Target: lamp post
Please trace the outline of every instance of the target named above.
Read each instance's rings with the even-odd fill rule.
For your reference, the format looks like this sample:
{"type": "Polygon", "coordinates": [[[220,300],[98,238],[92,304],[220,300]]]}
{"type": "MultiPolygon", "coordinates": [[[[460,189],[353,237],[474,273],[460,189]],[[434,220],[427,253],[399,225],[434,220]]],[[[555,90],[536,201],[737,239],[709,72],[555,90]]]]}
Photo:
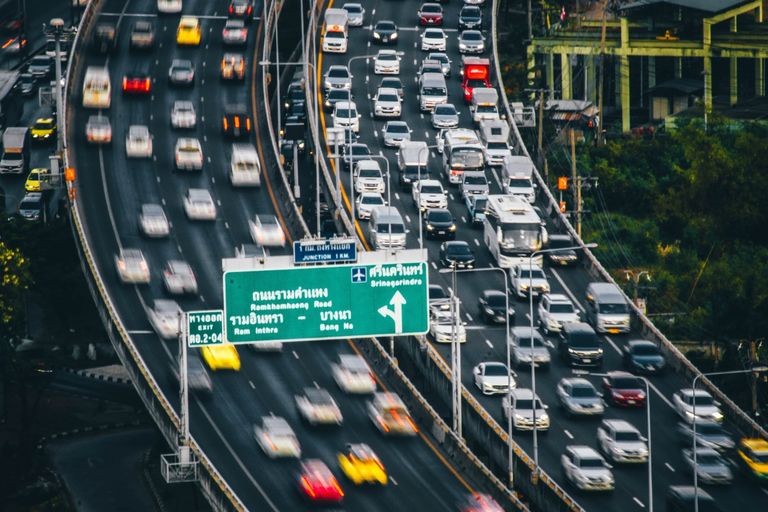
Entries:
{"type": "Polygon", "coordinates": [[[344,128],[328,127],[326,130],[326,140],[328,144],[333,144],[334,148],[334,155],[331,155],[336,158],[336,192],[337,216],[341,215],[342,202],[341,191],[339,152],[339,145],[344,143],[344,128]]]}
{"type": "MultiPolygon", "coordinates": [[[[417,154],[418,166],[417,165],[418,172],[417,177],[419,182],[421,179],[421,154],[426,150],[428,153],[430,149],[434,149],[438,147],[437,145],[428,145],[419,149],[418,156],[417,154]]],[[[423,214],[422,210],[418,204],[417,206],[419,217],[419,248],[423,250],[423,214]]],[[[428,164],[427,166],[427,176],[428,174],[428,164]]]]}
{"type": "MultiPolygon", "coordinates": [[[[533,334],[534,328],[533,301],[532,284],[533,284],[532,269],[533,261],[538,255],[575,250],[582,250],[597,247],[597,243],[590,243],[584,245],[543,249],[532,252],[529,256],[528,261],[529,285],[528,291],[529,297],[529,314],[531,334],[530,338],[531,358],[531,369],[532,393],[534,401],[536,400],[536,389],[535,364],[533,356],[534,348],[534,338],[533,334]]],[[[538,429],[536,423],[536,408],[534,405],[533,410],[533,440],[534,462],[534,470],[532,478],[536,481],[539,472],[538,449],[538,429]]]]}
{"type": "Polygon", "coordinates": [[[739,370],[702,373],[695,376],[692,383],[693,396],[692,405],[692,412],[693,416],[692,423],[692,447],[693,457],[694,497],[694,511],[699,512],[698,495],[697,450],[696,427],[696,391],[698,382],[700,378],[704,377],[740,374],[755,373],[768,371],[768,366],[759,366],[754,368],[739,370]]]}

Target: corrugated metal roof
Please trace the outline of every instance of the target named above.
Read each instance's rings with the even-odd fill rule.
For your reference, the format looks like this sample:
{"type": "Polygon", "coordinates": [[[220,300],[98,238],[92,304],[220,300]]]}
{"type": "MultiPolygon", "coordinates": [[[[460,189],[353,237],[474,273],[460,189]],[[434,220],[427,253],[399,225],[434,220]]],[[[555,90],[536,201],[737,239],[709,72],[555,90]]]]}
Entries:
{"type": "Polygon", "coordinates": [[[724,11],[746,3],[750,0],[631,0],[619,6],[619,10],[647,7],[662,4],[668,4],[685,8],[703,11],[714,14],[724,11]]]}

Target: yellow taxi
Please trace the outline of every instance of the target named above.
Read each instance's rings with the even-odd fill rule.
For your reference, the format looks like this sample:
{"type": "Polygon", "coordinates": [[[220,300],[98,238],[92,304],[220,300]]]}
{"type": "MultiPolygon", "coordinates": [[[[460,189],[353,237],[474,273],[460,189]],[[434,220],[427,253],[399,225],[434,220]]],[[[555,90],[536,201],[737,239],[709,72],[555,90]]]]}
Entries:
{"type": "Polygon", "coordinates": [[[199,46],[201,39],[201,25],[198,18],[193,16],[182,16],[178,25],[176,38],[178,46],[199,46]]]}
{"type": "Polygon", "coordinates": [[[44,186],[48,184],[49,180],[49,170],[45,168],[35,168],[30,171],[25,183],[25,192],[40,192],[44,186]]]}
{"type": "Polygon", "coordinates": [[[738,461],[748,473],[757,478],[763,480],[768,480],[768,441],[758,438],[744,438],[740,440],[738,447],[738,461]]]}
{"type": "Polygon", "coordinates": [[[241,366],[239,355],[234,345],[226,343],[222,344],[205,346],[201,348],[201,352],[203,359],[209,368],[213,371],[221,369],[239,371],[241,366]]]}
{"type": "Polygon", "coordinates": [[[52,117],[41,117],[36,120],[30,130],[32,139],[39,141],[45,141],[52,140],[56,133],[56,120],[52,117]]]}
{"type": "Polygon", "coordinates": [[[367,484],[377,484],[386,485],[388,481],[388,476],[386,470],[380,460],[370,447],[366,444],[361,443],[359,444],[348,444],[343,452],[338,453],[337,457],[340,468],[346,477],[356,485],[367,484]]]}

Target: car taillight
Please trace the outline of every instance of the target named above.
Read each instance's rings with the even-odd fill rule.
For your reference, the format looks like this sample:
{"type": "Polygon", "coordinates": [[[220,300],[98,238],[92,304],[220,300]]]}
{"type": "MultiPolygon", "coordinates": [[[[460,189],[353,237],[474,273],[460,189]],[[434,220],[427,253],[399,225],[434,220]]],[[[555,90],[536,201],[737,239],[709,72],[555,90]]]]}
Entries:
{"type": "Polygon", "coordinates": [[[150,90],[151,85],[150,80],[151,79],[147,78],[144,83],[145,87],[145,91],[149,92],[150,90]]]}
{"type": "Polygon", "coordinates": [[[235,116],[234,120],[235,124],[235,128],[238,129],[240,128],[240,120],[239,116],[235,116]]]}
{"type": "Polygon", "coordinates": [[[125,77],[123,80],[122,86],[123,90],[126,90],[127,88],[127,80],[125,77]]]}
{"type": "Polygon", "coordinates": [[[246,119],[246,130],[249,131],[250,131],[251,127],[250,119],[246,119]]]}
{"type": "Polygon", "coordinates": [[[228,122],[225,116],[223,119],[223,127],[224,131],[227,131],[228,129],[228,122]]]}
{"type": "Polygon", "coordinates": [[[312,486],[306,477],[302,476],[301,479],[303,489],[305,490],[310,497],[316,497],[316,494],[312,486]]]}
{"type": "Polygon", "coordinates": [[[232,5],[230,5],[229,10],[229,14],[233,14],[234,12],[234,6],[232,5]]]}

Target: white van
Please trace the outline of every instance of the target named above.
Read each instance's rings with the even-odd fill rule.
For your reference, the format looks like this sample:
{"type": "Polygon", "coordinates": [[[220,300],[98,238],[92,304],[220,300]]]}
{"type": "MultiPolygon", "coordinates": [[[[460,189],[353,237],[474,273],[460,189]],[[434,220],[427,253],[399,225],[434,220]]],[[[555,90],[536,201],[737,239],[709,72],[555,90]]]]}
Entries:
{"type": "Polygon", "coordinates": [[[370,241],[374,249],[403,249],[406,245],[406,235],[407,231],[402,217],[397,208],[390,206],[381,206],[375,208],[371,214],[370,225],[370,241]]]}
{"type": "Polygon", "coordinates": [[[260,186],[260,164],[257,152],[254,146],[248,143],[238,143],[232,145],[232,149],[229,174],[230,180],[233,186],[260,186]]]}
{"type": "Polygon", "coordinates": [[[428,111],[431,112],[437,104],[443,104],[447,103],[447,87],[443,73],[428,73],[422,74],[419,78],[419,94],[420,108],[422,112],[428,111]]]}
{"type": "Polygon", "coordinates": [[[534,168],[532,160],[528,157],[524,155],[506,155],[502,162],[502,170],[501,174],[502,184],[505,193],[515,195],[521,197],[531,204],[535,203],[536,193],[536,185],[533,178],[534,168]]]}

